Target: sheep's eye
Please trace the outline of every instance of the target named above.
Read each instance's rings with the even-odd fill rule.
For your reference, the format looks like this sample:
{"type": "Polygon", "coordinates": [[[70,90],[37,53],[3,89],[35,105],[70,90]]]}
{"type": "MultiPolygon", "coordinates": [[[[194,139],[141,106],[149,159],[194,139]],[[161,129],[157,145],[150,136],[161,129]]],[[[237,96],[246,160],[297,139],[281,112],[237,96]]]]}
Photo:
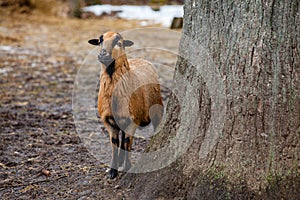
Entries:
{"type": "Polygon", "coordinates": [[[122,43],[120,41],[119,43],[118,41],[117,46],[122,47],[122,43]]]}

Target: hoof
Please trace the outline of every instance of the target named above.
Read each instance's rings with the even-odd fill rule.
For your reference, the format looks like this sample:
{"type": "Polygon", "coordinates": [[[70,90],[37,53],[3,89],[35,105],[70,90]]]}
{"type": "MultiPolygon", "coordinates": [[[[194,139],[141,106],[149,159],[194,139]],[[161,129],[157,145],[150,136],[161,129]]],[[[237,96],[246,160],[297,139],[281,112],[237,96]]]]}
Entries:
{"type": "Polygon", "coordinates": [[[113,179],[117,177],[118,175],[118,170],[111,168],[110,173],[109,172],[110,179],[113,179]]]}

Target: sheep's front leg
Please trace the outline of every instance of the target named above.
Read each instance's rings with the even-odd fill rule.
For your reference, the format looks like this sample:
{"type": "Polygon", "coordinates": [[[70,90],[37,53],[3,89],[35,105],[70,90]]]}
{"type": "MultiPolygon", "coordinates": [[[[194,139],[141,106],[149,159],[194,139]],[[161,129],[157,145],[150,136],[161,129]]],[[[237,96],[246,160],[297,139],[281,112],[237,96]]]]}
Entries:
{"type": "Polygon", "coordinates": [[[112,129],[109,131],[110,137],[110,141],[112,149],[112,160],[110,172],[110,178],[113,179],[118,175],[118,157],[119,139],[119,130],[117,129],[112,129]]]}

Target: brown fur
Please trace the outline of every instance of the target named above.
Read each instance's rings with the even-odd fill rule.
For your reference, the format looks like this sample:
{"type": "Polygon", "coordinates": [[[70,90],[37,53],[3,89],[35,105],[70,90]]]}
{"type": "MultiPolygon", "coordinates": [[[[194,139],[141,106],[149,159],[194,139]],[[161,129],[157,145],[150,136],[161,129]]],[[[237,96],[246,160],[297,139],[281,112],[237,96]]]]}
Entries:
{"type": "MultiPolygon", "coordinates": [[[[133,135],[137,127],[146,125],[151,122],[151,118],[158,117],[159,122],[162,116],[162,109],[163,104],[160,92],[160,86],[158,80],[158,76],[153,65],[148,61],[141,59],[127,59],[125,52],[125,48],[119,47],[113,48],[109,46],[118,33],[110,32],[103,35],[104,42],[102,48],[107,48],[112,54],[112,56],[115,60],[115,65],[114,72],[111,77],[105,70],[106,66],[102,65],[102,71],[100,77],[100,88],[98,96],[98,111],[104,124],[110,135],[111,143],[113,151],[112,154],[113,159],[111,168],[118,169],[118,164],[116,160],[116,150],[119,146],[119,131],[123,131],[124,136],[122,140],[121,148],[125,149],[125,168],[131,166],[129,158],[133,139],[133,135]],[[157,104],[161,105],[154,110],[154,114],[148,112],[152,106],[157,104]],[[126,143],[127,139],[130,141],[126,143]]],[[[119,158],[119,164],[122,164],[124,153],[120,149],[119,158]]],[[[123,38],[119,41],[123,42],[123,38]]]]}
{"type": "MultiPolygon", "coordinates": [[[[105,72],[101,74],[100,83],[100,89],[98,99],[98,111],[103,121],[104,121],[106,116],[130,117],[131,117],[135,124],[139,126],[141,125],[150,123],[149,108],[150,110],[151,106],[156,104],[163,105],[160,93],[160,87],[157,79],[157,75],[151,63],[147,61],[140,59],[128,59],[130,68],[126,70],[126,67],[117,67],[115,72],[111,78],[105,72]],[[117,110],[113,112],[111,108],[113,94],[119,97],[118,101],[126,103],[123,108],[117,108],[117,110]],[[143,85],[137,89],[138,90],[133,91],[137,85],[143,85]],[[129,90],[132,95],[129,97],[129,90]],[[130,98],[130,101],[128,102],[127,98],[130,98]],[[129,102],[129,110],[127,107],[129,102]],[[125,82],[128,84],[123,84],[125,82]],[[150,83],[152,84],[145,84],[150,83]]],[[[124,62],[127,62],[125,55],[119,59],[117,63],[121,60],[124,62]]]]}

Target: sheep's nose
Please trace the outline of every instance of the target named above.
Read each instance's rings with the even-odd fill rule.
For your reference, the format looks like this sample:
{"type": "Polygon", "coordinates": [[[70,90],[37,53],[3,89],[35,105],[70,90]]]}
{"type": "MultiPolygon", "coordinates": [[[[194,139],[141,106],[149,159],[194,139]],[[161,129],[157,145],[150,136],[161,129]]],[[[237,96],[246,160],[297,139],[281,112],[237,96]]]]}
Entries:
{"type": "Polygon", "coordinates": [[[104,57],[109,55],[108,54],[106,50],[104,49],[102,49],[99,54],[100,57],[104,57]]]}
{"type": "Polygon", "coordinates": [[[111,54],[104,49],[102,49],[99,53],[98,58],[99,62],[103,63],[105,65],[109,65],[112,61],[112,59],[111,54]]]}

